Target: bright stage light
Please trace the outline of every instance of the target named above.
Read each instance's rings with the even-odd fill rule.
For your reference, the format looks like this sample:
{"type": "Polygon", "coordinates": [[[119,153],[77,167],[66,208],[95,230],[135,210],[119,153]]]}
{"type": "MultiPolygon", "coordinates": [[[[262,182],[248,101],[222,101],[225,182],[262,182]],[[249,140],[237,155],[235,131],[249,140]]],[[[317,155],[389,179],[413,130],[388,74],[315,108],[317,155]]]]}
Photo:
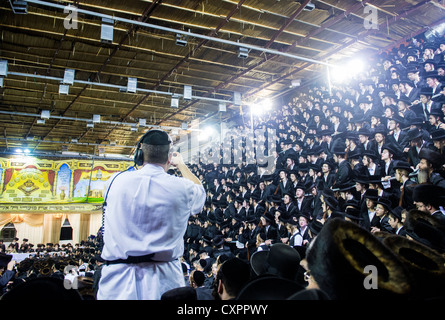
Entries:
{"type": "Polygon", "coordinates": [[[253,114],[257,115],[261,115],[265,113],[266,112],[271,110],[273,105],[271,100],[267,98],[265,98],[258,101],[250,104],[250,107],[253,114]]]}
{"type": "Polygon", "coordinates": [[[214,136],[216,135],[216,130],[212,127],[208,126],[210,127],[206,127],[200,132],[198,137],[199,141],[205,141],[210,139],[214,136]]]}
{"type": "Polygon", "coordinates": [[[16,148],[15,151],[15,153],[23,153],[23,150],[20,148],[16,148]]]}
{"type": "Polygon", "coordinates": [[[29,154],[30,152],[30,150],[26,148],[26,149],[23,150],[25,154],[29,154]]]}
{"type": "Polygon", "coordinates": [[[331,76],[331,80],[334,82],[343,82],[355,76],[364,71],[366,66],[364,61],[360,59],[353,59],[342,65],[332,67],[330,74],[331,76]]]}

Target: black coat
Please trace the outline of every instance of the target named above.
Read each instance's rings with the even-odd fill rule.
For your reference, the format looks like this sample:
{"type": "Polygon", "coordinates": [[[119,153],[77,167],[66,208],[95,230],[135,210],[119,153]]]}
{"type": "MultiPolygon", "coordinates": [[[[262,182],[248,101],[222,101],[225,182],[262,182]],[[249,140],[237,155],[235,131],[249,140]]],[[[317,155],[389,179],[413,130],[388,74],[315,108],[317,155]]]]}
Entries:
{"type": "Polygon", "coordinates": [[[349,162],[345,160],[339,164],[337,171],[335,175],[335,181],[334,186],[342,185],[349,181],[353,178],[353,172],[349,162]]]}

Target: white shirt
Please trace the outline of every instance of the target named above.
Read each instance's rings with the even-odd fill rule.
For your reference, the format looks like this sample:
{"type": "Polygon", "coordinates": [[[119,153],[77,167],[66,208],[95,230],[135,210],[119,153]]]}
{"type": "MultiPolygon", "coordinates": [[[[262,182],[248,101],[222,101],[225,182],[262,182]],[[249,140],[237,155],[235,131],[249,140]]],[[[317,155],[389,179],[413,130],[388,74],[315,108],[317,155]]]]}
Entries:
{"type": "Polygon", "coordinates": [[[292,246],[301,246],[303,242],[303,238],[301,233],[298,230],[294,232],[289,242],[289,245],[292,246]]]}
{"type": "Polygon", "coordinates": [[[375,211],[369,211],[368,209],[368,213],[369,221],[373,221],[371,220],[373,219],[375,215],[375,211]]]}
{"type": "Polygon", "coordinates": [[[134,300],[145,299],[154,300],[159,299],[162,293],[172,288],[185,285],[181,265],[178,259],[183,253],[184,248],[183,237],[186,230],[189,216],[201,212],[205,202],[206,194],[202,185],[198,185],[187,179],[167,174],[162,167],[157,165],[147,164],[141,170],[125,172],[116,177],[111,187],[107,186],[107,204],[104,222],[104,246],[101,257],[106,260],[124,259],[130,256],[140,256],[155,253],[153,259],[160,263],[121,264],[105,265],[102,270],[102,274],[99,286],[98,299],[105,299],[134,300]]]}

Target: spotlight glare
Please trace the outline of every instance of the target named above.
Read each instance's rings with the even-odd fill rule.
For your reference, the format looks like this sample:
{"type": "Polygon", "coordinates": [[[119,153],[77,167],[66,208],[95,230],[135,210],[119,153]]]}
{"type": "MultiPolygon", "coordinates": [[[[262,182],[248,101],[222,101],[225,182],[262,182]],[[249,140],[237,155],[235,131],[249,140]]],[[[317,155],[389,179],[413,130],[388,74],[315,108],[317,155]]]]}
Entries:
{"type": "Polygon", "coordinates": [[[215,129],[214,128],[209,126],[210,127],[206,127],[200,132],[198,137],[199,141],[203,141],[211,139],[216,133],[215,129]]]}
{"type": "Polygon", "coordinates": [[[253,114],[257,115],[261,115],[268,111],[270,111],[272,108],[272,103],[270,99],[268,98],[266,98],[256,103],[251,103],[250,106],[251,109],[253,114]]]}
{"type": "Polygon", "coordinates": [[[26,148],[25,150],[24,148],[24,153],[29,154],[30,152],[30,150],[26,148]]]}

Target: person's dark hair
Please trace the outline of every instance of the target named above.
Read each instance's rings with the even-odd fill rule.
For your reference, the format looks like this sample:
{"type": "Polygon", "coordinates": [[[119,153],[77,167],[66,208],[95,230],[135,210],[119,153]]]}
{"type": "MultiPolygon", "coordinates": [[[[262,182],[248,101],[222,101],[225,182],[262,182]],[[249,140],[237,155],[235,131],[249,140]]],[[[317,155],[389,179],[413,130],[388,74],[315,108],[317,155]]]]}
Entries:
{"type": "Polygon", "coordinates": [[[236,297],[241,290],[250,280],[251,276],[251,272],[250,265],[238,258],[232,258],[225,261],[221,264],[216,276],[215,279],[213,291],[213,296],[217,299],[219,299],[217,292],[218,283],[220,279],[224,286],[227,293],[232,296],[236,297]]]}
{"type": "Polygon", "coordinates": [[[149,163],[161,164],[165,164],[168,160],[169,153],[170,149],[170,145],[150,145],[143,143],[141,145],[141,149],[144,155],[144,162],[149,163]]]}
{"type": "Polygon", "coordinates": [[[202,271],[196,270],[195,269],[192,276],[193,280],[198,287],[200,287],[204,284],[205,280],[205,275],[202,271]]]}

